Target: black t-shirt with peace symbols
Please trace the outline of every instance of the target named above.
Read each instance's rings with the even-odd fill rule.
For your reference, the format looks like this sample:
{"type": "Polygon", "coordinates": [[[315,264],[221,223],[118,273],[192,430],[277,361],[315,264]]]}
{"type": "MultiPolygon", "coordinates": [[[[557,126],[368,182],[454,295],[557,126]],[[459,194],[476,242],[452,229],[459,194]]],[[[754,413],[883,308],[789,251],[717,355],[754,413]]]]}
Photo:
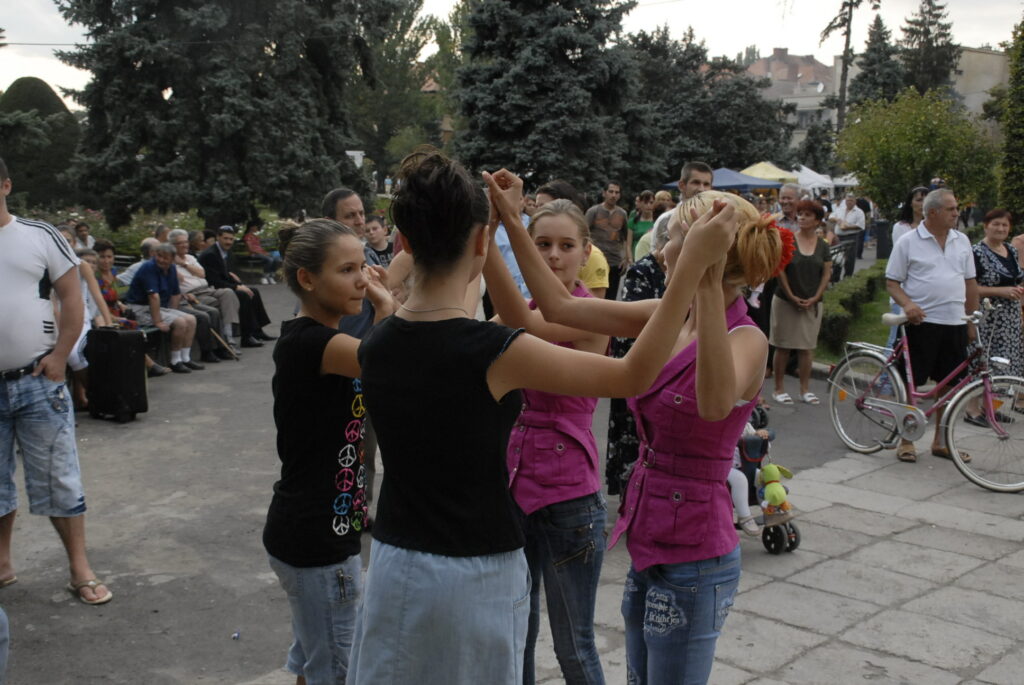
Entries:
{"type": "Polygon", "coordinates": [[[364,493],[365,473],[362,450],[362,436],[365,411],[360,380],[319,372],[325,347],[338,331],[307,317],[300,317],[283,323],[273,355],[276,369],[272,382],[278,453],[281,463],[281,479],[276,482],[263,534],[264,547],[274,557],[297,568],[337,564],[360,551],[360,535],[368,512],[364,493]]]}

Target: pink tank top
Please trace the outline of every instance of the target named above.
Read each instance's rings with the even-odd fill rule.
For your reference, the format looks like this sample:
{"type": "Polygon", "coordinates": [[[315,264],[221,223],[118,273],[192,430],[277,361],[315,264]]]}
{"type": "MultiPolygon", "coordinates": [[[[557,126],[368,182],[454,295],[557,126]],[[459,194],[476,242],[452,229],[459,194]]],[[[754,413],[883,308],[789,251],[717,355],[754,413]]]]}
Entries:
{"type": "MultiPolygon", "coordinates": [[[[654,384],[647,392],[627,401],[635,417],[640,444],[639,454],[620,508],[620,517],[611,536],[609,547],[613,546],[624,532],[628,531],[627,544],[635,570],[641,571],[653,565],[691,562],[723,555],[733,550],[739,542],[732,521],[732,503],[726,482],[732,463],[733,451],[758,398],[734,407],[726,418],[712,422],[701,419],[698,414],[695,390],[697,341],[693,341],[668,363],[654,384]]],[[[726,311],[727,330],[754,323],[748,316],[745,299],[738,297],[726,311]]]]}
{"type": "MultiPolygon", "coordinates": [[[[523,409],[510,435],[507,456],[510,490],[514,499],[524,513],[531,514],[548,505],[585,496],[600,490],[597,444],[591,429],[597,398],[572,397],[522,389],[523,409]]],[[[592,297],[584,285],[578,284],[572,294],[577,297],[592,297]]],[[[573,348],[573,343],[556,343],[562,347],[573,348]]],[[[531,310],[536,308],[535,302],[530,301],[531,310]]]]}

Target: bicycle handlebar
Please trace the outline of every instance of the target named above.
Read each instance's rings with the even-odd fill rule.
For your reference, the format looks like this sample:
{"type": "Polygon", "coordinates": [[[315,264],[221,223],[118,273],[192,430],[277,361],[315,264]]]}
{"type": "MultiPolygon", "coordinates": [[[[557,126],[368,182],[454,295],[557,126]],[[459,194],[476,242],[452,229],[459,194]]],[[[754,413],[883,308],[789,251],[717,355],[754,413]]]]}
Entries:
{"type": "MultiPolygon", "coordinates": [[[[989,298],[984,298],[981,304],[982,309],[976,311],[969,315],[965,315],[961,318],[964,322],[969,323],[978,324],[984,319],[988,312],[996,309],[989,298]]],[[[904,324],[908,321],[908,317],[904,314],[895,314],[886,312],[881,317],[882,323],[887,326],[896,326],[904,324]]]]}

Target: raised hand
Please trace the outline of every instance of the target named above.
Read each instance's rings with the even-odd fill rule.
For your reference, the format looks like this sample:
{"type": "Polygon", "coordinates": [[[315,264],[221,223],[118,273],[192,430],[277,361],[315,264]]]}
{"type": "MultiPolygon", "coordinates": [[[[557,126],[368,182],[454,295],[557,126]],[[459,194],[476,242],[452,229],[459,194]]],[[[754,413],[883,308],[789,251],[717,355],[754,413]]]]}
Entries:
{"type": "Polygon", "coordinates": [[[523,181],[513,173],[504,168],[493,174],[483,171],[483,177],[488,186],[491,200],[501,217],[505,219],[514,216],[518,217],[522,197],[523,181]]]}
{"type": "Polygon", "coordinates": [[[707,268],[723,260],[735,240],[738,228],[738,223],[735,217],[735,208],[732,204],[716,200],[711,208],[702,215],[697,217],[696,211],[691,209],[691,220],[680,254],[680,258],[685,254],[691,259],[696,259],[699,265],[707,268]]]}

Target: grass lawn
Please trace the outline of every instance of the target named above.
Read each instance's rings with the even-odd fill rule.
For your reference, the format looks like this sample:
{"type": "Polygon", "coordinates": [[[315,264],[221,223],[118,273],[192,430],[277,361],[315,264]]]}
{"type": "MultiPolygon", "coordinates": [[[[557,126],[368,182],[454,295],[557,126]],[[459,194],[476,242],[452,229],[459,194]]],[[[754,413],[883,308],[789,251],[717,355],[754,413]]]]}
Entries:
{"type": "MultiPolygon", "coordinates": [[[[849,341],[862,341],[881,345],[885,344],[889,334],[889,327],[881,324],[881,315],[890,311],[888,292],[881,288],[872,302],[863,304],[856,320],[852,323],[849,341]]],[[[823,345],[819,345],[815,352],[815,360],[824,363],[834,363],[842,357],[844,351],[834,352],[823,345]]]]}

